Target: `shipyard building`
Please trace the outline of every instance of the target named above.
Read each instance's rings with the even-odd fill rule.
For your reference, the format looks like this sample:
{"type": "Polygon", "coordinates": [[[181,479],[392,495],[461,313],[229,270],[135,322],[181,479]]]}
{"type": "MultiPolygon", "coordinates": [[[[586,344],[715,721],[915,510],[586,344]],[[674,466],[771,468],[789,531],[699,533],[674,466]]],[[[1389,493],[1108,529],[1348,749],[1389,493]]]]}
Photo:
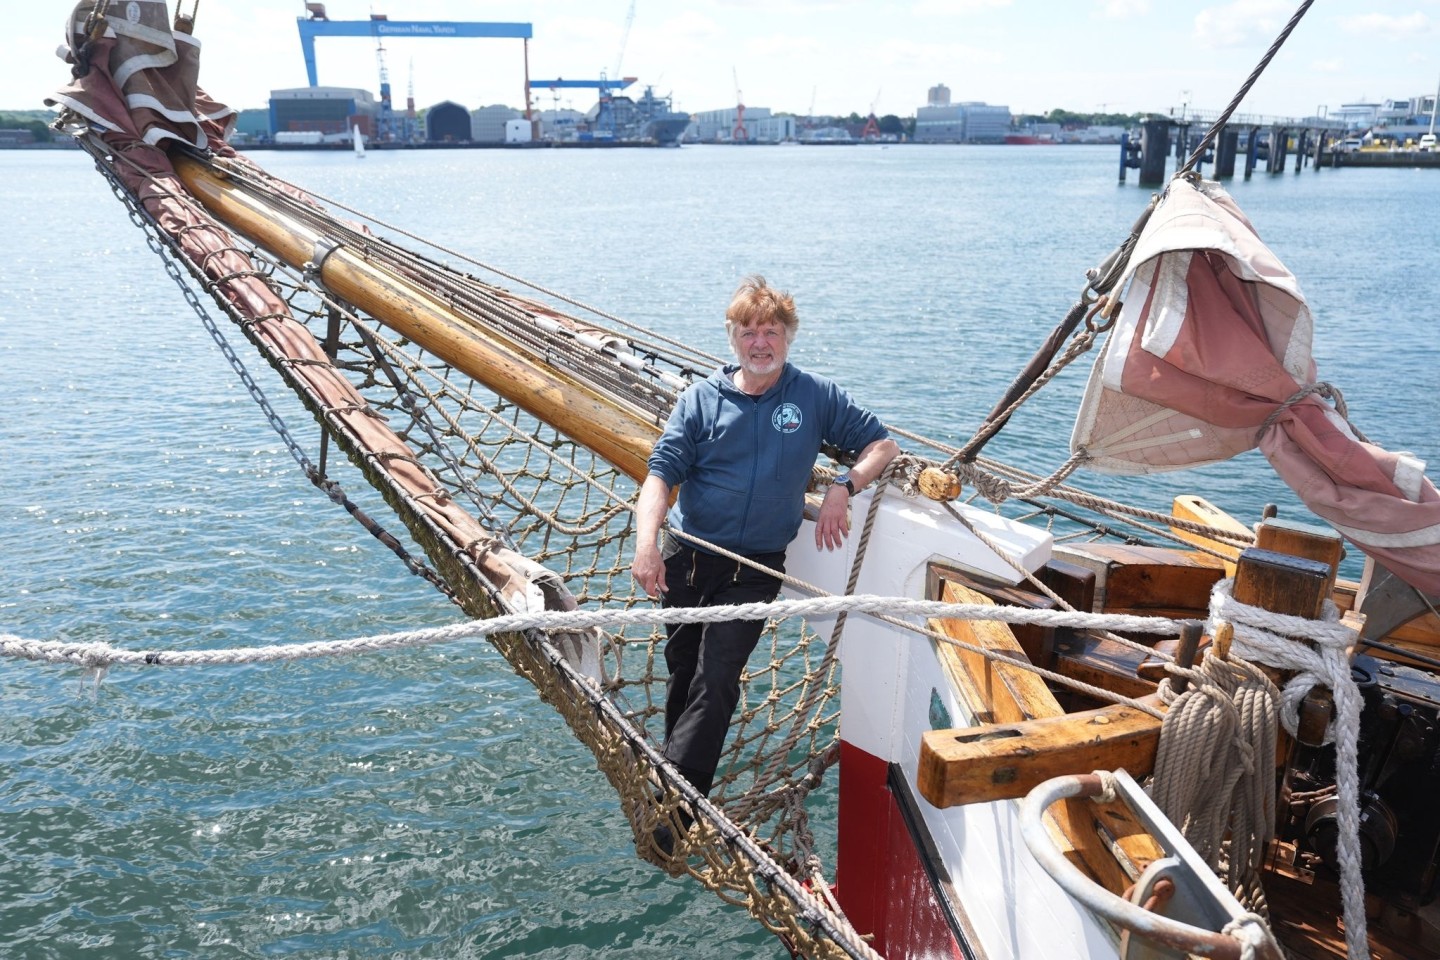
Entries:
{"type": "Polygon", "coordinates": [[[352,140],[352,129],[358,127],[364,136],[372,139],[376,134],[379,105],[369,91],[357,88],[327,87],[303,87],[271,91],[269,114],[270,130],[277,140],[286,140],[280,134],[320,134],[320,142],[339,142],[352,140]]]}
{"type": "Polygon", "coordinates": [[[938,84],[928,90],[927,105],[917,108],[914,142],[945,143],[1002,143],[1010,129],[1012,119],[1009,107],[978,102],[951,103],[949,88],[943,84],[938,84]]]}
{"type": "MultiPolygon", "coordinates": [[[[774,116],[769,108],[747,106],[744,111],[745,139],[758,143],[775,143],[795,139],[796,133],[794,116],[774,116]]],[[[701,142],[726,142],[742,139],[734,135],[738,112],[734,106],[730,108],[700,112],[693,115],[694,136],[701,142]]]]}

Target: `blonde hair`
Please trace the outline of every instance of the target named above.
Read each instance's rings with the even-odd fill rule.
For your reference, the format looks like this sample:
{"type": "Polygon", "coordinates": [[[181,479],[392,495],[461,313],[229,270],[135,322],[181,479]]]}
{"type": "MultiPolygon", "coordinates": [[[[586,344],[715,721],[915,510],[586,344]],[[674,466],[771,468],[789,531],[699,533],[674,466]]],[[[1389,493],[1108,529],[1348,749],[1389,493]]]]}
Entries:
{"type": "Polygon", "coordinates": [[[793,299],[788,293],[771,288],[761,275],[753,275],[746,278],[737,289],[726,311],[726,333],[731,336],[736,328],[744,328],[773,321],[781,324],[785,330],[787,343],[793,342],[798,330],[798,319],[793,299]]]}

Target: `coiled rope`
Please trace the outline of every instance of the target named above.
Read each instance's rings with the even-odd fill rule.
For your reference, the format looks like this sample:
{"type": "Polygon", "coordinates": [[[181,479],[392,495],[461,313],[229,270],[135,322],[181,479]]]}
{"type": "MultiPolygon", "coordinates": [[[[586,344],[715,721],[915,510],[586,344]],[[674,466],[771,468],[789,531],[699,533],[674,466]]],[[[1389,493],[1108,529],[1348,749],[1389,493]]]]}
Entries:
{"type": "Polygon", "coordinates": [[[1249,661],[1296,672],[1281,692],[1281,722],[1293,736],[1298,730],[1298,705],[1315,685],[1331,689],[1336,708],[1334,721],[1326,732],[1325,743],[1335,743],[1336,757],[1338,839],[1337,843],[1344,924],[1349,960],[1363,960],[1370,956],[1367,938],[1359,828],[1358,739],[1362,707],[1361,695],[1350,668],[1349,650],[1357,641],[1357,632],[1339,622],[1340,610],[1327,600],[1321,621],[1274,613],[1233,600],[1233,582],[1223,581],[1211,593],[1211,635],[1226,621],[1234,627],[1233,654],[1249,661]]]}

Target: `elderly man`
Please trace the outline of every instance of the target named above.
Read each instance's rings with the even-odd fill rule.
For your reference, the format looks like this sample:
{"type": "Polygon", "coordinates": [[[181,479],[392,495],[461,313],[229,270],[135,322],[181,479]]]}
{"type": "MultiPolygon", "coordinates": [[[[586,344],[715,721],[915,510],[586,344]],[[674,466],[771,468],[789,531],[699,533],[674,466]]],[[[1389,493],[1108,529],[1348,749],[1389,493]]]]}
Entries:
{"type": "MultiPolygon", "coordinates": [[[[648,596],[663,596],[665,606],[710,606],[772,601],[782,586],[779,577],[711,551],[705,544],[717,546],[775,572],[784,571],[785,550],[802,525],[805,492],[822,442],[859,456],[826,492],[815,529],[816,548],[836,549],[849,531],[849,498],[880,474],[899,451],[883,425],[832,382],[786,363],[798,326],[793,299],[756,276],[743,281],[726,311],[726,330],[739,364],[726,366],[682,393],[650,458],[637,505],[637,544],[631,574],[648,596]],[[669,527],[704,541],[700,546],[667,533],[663,553],[656,542],[673,487],[680,486],[677,502],[669,511],[669,527]]],[[[763,620],[671,625],[664,653],[668,670],[664,754],[701,793],[710,792],[730,721],[739,699],[741,673],[763,630],[763,620]]]]}

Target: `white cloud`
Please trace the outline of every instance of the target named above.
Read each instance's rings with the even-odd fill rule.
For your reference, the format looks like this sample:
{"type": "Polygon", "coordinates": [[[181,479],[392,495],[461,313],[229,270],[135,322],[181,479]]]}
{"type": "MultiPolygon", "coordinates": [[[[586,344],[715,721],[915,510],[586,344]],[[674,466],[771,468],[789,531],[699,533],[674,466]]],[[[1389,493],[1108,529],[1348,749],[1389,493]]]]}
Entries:
{"type": "Polygon", "coordinates": [[[1196,39],[1204,47],[1213,49],[1267,44],[1277,36],[1293,12],[1292,5],[1286,0],[1264,0],[1260,2],[1248,2],[1242,0],[1227,5],[1209,8],[1197,14],[1194,22],[1196,39]]]}
{"type": "Polygon", "coordinates": [[[924,18],[953,16],[990,9],[1004,8],[1011,5],[1012,0],[918,0],[911,8],[911,15],[924,18]]]}
{"type": "Polygon", "coordinates": [[[1340,19],[1341,27],[1348,33],[1354,33],[1398,39],[1408,39],[1433,32],[1435,23],[1424,13],[1417,11],[1407,15],[1399,16],[1374,13],[1340,19]]]}
{"type": "Polygon", "coordinates": [[[1148,14],[1150,10],[1150,0],[1101,0],[1096,11],[1097,15],[1104,19],[1127,19],[1148,14]]]}

